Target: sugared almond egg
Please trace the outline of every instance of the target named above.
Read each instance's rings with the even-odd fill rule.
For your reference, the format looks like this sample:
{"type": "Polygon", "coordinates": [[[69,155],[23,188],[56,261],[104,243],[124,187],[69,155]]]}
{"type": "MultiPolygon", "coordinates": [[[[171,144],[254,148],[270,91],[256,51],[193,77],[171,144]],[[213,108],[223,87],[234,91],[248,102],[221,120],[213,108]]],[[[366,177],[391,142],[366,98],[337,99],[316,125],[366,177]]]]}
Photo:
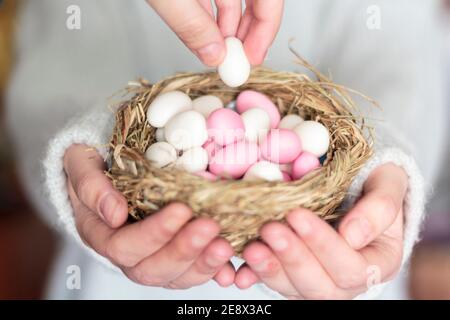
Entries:
{"type": "Polygon", "coordinates": [[[287,173],[288,172],[282,171],[283,179],[283,181],[287,182],[292,181],[292,177],[287,173]]]}
{"type": "Polygon", "coordinates": [[[207,127],[209,136],[214,141],[221,146],[224,146],[238,141],[243,139],[245,131],[243,121],[239,114],[229,109],[222,108],[215,111],[211,113],[207,120],[207,127]]]}
{"type": "Polygon", "coordinates": [[[292,163],[287,163],[289,164],[279,164],[279,166],[280,170],[289,174],[293,173],[292,172],[292,163]]]}
{"type": "Polygon", "coordinates": [[[265,95],[256,91],[250,90],[245,90],[239,94],[236,101],[236,105],[237,111],[241,114],[248,110],[252,108],[260,108],[266,111],[270,118],[271,124],[271,128],[277,128],[280,121],[280,114],[275,104],[265,95]]]}
{"type": "Polygon", "coordinates": [[[243,179],[251,181],[259,180],[272,181],[283,181],[283,174],[279,168],[278,165],[267,161],[261,161],[256,163],[249,168],[245,174],[243,179]]]}
{"type": "Polygon", "coordinates": [[[218,179],[218,177],[210,172],[208,171],[200,171],[202,172],[197,172],[195,173],[196,175],[201,177],[207,180],[212,181],[217,181],[218,179]]]}
{"type": "Polygon", "coordinates": [[[296,180],[301,178],[321,166],[318,158],[314,155],[308,152],[302,152],[300,156],[294,161],[292,168],[292,177],[296,180]]]}
{"type": "Polygon", "coordinates": [[[208,155],[206,150],[201,147],[194,147],[187,150],[180,156],[176,162],[176,166],[179,168],[192,173],[198,172],[206,170],[208,163],[208,155]]]}
{"type": "Polygon", "coordinates": [[[165,167],[174,163],[177,159],[177,153],[174,147],[170,144],[166,142],[158,142],[149,146],[145,154],[146,158],[152,162],[156,167],[160,168],[165,167]]]}
{"type": "Polygon", "coordinates": [[[252,108],[240,114],[244,124],[245,130],[245,137],[247,141],[254,142],[258,142],[264,138],[267,134],[270,128],[270,118],[266,111],[262,109],[258,108],[252,108]]]}
{"type": "Polygon", "coordinates": [[[186,150],[195,147],[200,147],[208,140],[208,133],[205,119],[202,114],[193,110],[185,111],[174,116],[166,125],[164,131],[166,140],[178,150],[186,150]]]}
{"type": "Polygon", "coordinates": [[[214,174],[220,177],[237,179],[243,176],[250,166],[257,162],[259,157],[259,150],[257,144],[243,140],[226,146],[220,150],[216,151],[209,164],[209,171],[214,174]]]}
{"type": "Polygon", "coordinates": [[[220,109],[224,107],[222,100],[216,96],[212,95],[205,95],[207,96],[202,96],[193,100],[193,109],[199,112],[204,115],[205,119],[206,118],[214,111],[218,109],[220,109]]]}
{"type": "Polygon", "coordinates": [[[327,153],[330,143],[330,136],[327,128],[322,124],[318,122],[314,121],[304,121],[295,128],[294,130],[300,139],[301,141],[303,150],[313,154],[318,158],[322,156],[327,153]]]}
{"type": "Polygon", "coordinates": [[[290,129],[292,130],[297,126],[305,120],[301,117],[295,114],[289,114],[282,118],[279,125],[279,128],[284,129],[290,129]]]}
{"type": "Polygon", "coordinates": [[[157,142],[161,142],[165,141],[165,139],[164,128],[158,128],[156,131],[155,135],[156,137],[157,142]]]}
{"type": "Polygon", "coordinates": [[[224,60],[218,68],[218,72],[222,80],[227,86],[232,87],[238,87],[244,84],[248,79],[250,75],[251,66],[245,52],[242,42],[238,38],[234,37],[229,37],[225,39],[226,50],[226,55],[224,60]]]}
{"type": "Polygon", "coordinates": [[[147,111],[147,120],[151,126],[158,128],[164,127],[171,118],[177,114],[184,111],[192,109],[192,101],[188,95],[180,91],[170,91],[159,95],[153,100],[149,107],[147,111]]]}
{"type": "Polygon", "coordinates": [[[286,129],[272,129],[267,136],[260,145],[261,154],[263,158],[269,161],[281,164],[287,164],[295,160],[300,154],[302,150],[302,145],[299,138],[294,131],[286,129]]]}

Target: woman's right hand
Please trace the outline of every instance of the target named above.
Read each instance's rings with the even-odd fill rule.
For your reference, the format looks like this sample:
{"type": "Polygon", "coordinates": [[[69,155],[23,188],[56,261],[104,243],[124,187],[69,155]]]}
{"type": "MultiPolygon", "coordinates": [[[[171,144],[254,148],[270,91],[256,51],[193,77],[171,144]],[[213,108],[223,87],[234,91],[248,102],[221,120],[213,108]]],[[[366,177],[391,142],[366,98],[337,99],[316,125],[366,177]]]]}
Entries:
{"type": "Polygon", "coordinates": [[[160,211],[137,223],[126,225],[128,213],[126,200],[112,185],[110,181],[104,174],[104,162],[100,155],[92,148],[84,145],[73,145],[66,152],[64,159],[64,168],[67,175],[69,195],[73,207],[76,226],[81,238],[87,245],[119,267],[129,279],[143,285],[182,289],[199,285],[213,279],[222,286],[233,285],[235,272],[229,261],[234,253],[228,241],[218,237],[219,227],[213,220],[204,218],[192,219],[192,212],[186,205],[175,203],[167,206],[160,211]]]}

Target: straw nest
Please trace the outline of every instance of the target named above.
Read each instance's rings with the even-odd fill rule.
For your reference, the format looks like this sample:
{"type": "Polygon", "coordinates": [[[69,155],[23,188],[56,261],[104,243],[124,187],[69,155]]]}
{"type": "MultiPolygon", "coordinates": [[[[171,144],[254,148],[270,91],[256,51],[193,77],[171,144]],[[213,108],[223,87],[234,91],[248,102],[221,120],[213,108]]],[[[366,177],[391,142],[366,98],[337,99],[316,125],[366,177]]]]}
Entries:
{"type": "Polygon", "coordinates": [[[355,116],[356,108],[350,96],[354,92],[335,84],[298,57],[300,63],[307,66],[315,75],[314,80],[304,74],[288,72],[278,72],[262,68],[253,70],[249,81],[242,87],[235,89],[226,87],[216,73],[178,74],[152,85],[144,80],[132,83],[126,88],[127,100],[119,104],[116,115],[116,123],[110,143],[112,159],[108,174],[116,188],[122,192],[128,201],[130,218],[140,220],[172,202],[181,202],[190,206],[196,216],[211,217],[220,223],[222,236],[228,240],[239,255],[247,242],[258,237],[258,229],[268,221],[283,221],[285,214],[298,207],[308,208],[327,221],[334,222],[344,213],[338,209],[354,177],[371,154],[371,136],[363,118],[355,116]],[[246,89],[252,89],[266,94],[278,107],[282,115],[298,114],[307,119],[319,121],[327,127],[331,135],[331,144],[323,167],[294,182],[252,182],[237,180],[224,180],[213,182],[173,168],[156,169],[144,156],[147,147],[155,142],[155,129],[146,122],[146,110],[154,98],[160,93],[173,90],[181,90],[193,98],[208,94],[216,95],[226,103],[235,99],[239,92],[246,89]]]}

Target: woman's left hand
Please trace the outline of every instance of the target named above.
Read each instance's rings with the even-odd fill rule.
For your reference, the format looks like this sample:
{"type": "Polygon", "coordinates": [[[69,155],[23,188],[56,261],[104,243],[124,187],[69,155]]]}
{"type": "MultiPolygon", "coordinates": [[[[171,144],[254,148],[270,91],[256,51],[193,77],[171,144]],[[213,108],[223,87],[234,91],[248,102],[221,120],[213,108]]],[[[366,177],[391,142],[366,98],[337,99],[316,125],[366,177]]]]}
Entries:
{"type": "Polygon", "coordinates": [[[363,195],[342,221],[337,231],[309,210],[300,209],[290,213],[286,218],[288,225],[276,222],[265,225],[260,232],[262,241],[256,241],[247,246],[243,253],[246,263],[238,271],[235,278],[235,284],[241,288],[248,288],[257,282],[261,282],[286,297],[292,299],[350,299],[367,291],[370,286],[387,281],[396,275],[401,265],[403,249],[403,204],[408,186],[408,178],[404,170],[392,164],[387,164],[376,169],[365,183],[363,195]]]}

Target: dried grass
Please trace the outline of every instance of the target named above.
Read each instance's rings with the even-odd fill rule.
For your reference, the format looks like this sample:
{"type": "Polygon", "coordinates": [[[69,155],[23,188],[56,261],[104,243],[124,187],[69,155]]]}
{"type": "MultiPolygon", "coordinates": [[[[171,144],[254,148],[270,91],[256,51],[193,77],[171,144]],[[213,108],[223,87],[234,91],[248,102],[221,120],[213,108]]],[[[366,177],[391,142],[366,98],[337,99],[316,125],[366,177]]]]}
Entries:
{"type": "Polygon", "coordinates": [[[129,214],[135,219],[142,219],[172,202],[183,202],[191,207],[196,216],[212,217],[220,223],[222,236],[228,239],[238,254],[247,242],[258,237],[258,229],[267,221],[283,221],[285,214],[294,208],[303,207],[312,210],[324,219],[331,222],[335,221],[343,214],[338,209],[355,175],[372,153],[372,136],[362,117],[356,115],[357,109],[350,96],[355,92],[334,83],[297,56],[298,62],[312,71],[317,79],[313,80],[306,75],[290,72],[279,72],[261,68],[253,70],[250,79],[243,87],[236,89],[226,87],[215,72],[193,74],[189,73],[177,74],[153,85],[144,80],[130,83],[123,93],[129,98],[120,104],[116,116],[116,124],[111,141],[112,165],[108,173],[115,187],[123,193],[129,202],[129,214]],[[235,99],[239,92],[246,89],[252,89],[264,93],[276,103],[282,115],[298,114],[307,119],[319,121],[329,129],[332,142],[323,167],[300,180],[292,182],[252,182],[237,180],[211,182],[191,174],[172,168],[157,169],[143,155],[148,146],[155,142],[155,129],[146,122],[146,110],[153,99],[162,92],[180,90],[194,98],[207,94],[217,95],[226,103],[235,99]]]}

